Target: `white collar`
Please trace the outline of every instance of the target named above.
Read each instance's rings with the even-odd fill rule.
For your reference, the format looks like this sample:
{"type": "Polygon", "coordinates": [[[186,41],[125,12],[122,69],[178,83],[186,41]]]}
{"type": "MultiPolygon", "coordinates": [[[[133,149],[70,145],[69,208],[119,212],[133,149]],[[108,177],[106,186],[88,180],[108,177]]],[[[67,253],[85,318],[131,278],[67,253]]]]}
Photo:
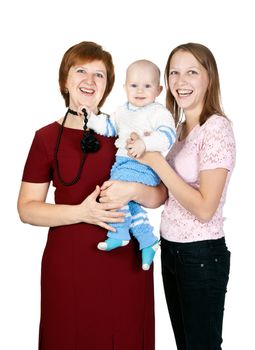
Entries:
{"type": "Polygon", "coordinates": [[[129,102],[127,102],[126,105],[127,109],[133,111],[137,111],[137,110],[142,108],[143,107],[138,107],[129,102]]]}

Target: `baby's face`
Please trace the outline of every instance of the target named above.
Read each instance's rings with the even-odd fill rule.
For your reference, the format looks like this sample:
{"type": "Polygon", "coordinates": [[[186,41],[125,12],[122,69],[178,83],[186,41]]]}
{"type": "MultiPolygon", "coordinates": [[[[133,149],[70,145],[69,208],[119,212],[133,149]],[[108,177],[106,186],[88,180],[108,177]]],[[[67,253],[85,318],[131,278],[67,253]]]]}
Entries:
{"type": "Polygon", "coordinates": [[[128,100],[130,103],[137,107],[142,107],[147,105],[155,101],[156,97],[161,93],[162,87],[160,86],[159,75],[158,71],[152,66],[145,63],[140,65],[140,64],[135,64],[128,68],[126,77],[126,81],[124,87],[126,91],[128,100]]]}

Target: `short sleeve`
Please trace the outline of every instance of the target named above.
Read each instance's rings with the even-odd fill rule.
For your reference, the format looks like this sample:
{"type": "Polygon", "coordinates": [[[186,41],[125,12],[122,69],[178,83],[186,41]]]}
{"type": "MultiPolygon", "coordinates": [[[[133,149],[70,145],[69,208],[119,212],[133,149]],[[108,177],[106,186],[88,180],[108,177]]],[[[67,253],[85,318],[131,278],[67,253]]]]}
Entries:
{"type": "Polygon", "coordinates": [[[50,182],[51,178],[51,168],[49,160],[45,146],[44,146],[42,138],[38,130],[35,134],[28,156],[25,165],[22,178],[22,181],[30,182],[35,183],[41,183],[50,182]]]}
{"type": "Polygon", "coordinates": [[[230,171],[233,169],[235,163],[236,151],[235,140],[231,124],[229,120],[221,116],[213,116],[207,120],[205,124],[201,128],[201,132],[199,146],[199,170],[206,170],[220,168],[224,168],[230,171]]]}

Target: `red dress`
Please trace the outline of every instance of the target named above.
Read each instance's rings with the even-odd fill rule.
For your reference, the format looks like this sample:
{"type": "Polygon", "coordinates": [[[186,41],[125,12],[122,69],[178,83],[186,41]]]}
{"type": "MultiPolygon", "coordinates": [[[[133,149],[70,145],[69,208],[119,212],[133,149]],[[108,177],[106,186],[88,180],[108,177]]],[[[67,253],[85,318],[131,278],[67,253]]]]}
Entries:
{"type": "MultiPolygon", "coordinates": [[[[41,289],[41,316],[39,342],[39,350],[154,350],[154,309],[153,276],[152,268],[148,271],[143,271],[141,267],[141,254],[134,239],[125,247],[119,248],[109,252],[103,252],[97,249],[97,243],[106,239],[106,230],[94,225],[82,223],[78,224],[50,228],[42,262],[41,289]]],[[[54,151],[60,126],[56,121],[36,132],[24,170],[23,181],[35,183],[52,182],[55,189],[55,203],[60,204],[79,204],[94,190],[96,185],[100,185],[109,178],[110,169],[114,161],[115,152],[114,139],[96,135],[102,145],[98,153],[88,154],[80,180],[72,186],[65,186],[60,183],[57,176],[54,161],[54,151]]],[[[65,181],[71,181],[76,175],[80,164],[82,153],[79,145],[84,131],[64,127],[58,154],[60,172],[65,181]]]]}

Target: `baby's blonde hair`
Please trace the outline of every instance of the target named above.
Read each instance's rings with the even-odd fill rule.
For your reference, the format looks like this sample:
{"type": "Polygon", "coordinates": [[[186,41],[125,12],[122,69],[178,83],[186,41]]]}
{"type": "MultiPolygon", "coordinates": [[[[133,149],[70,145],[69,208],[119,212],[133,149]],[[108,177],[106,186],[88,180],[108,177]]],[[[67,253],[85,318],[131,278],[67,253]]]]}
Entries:
{"type": "Polygon", "coordinates": [[[153,62],[146,59],[141,59],[133,62],[128,66],[126,72],[126,76],[127,76],[130,70],[136,66],[147,66],[152,68],[155,72],[155,73],[158,77],[159,84],[160,82],[160,70],[158,66],[154,63],[153,62]]]}

